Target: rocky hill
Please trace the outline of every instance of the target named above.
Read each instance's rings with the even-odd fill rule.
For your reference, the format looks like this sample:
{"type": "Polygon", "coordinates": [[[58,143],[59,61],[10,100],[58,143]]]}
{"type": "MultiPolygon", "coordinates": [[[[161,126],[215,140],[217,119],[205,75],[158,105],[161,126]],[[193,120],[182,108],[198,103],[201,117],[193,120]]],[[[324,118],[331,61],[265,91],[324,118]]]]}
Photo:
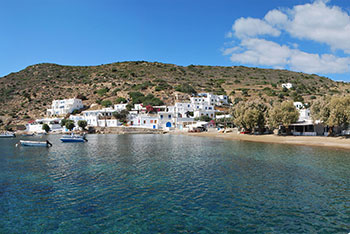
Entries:
{"type": "Polygon", "coordinates": [[[229,95],[233,103],[251,99],[258,99],[270,104],[274,102],[288,99],[309,102],[318,97],[335,94],[345,94],[350,92],[350,84],[333,81],[325,77],[282,70],[252,68],[240,66],[230,67],[190,65],[186,67],[155,62],[136,61],[134,62],[124,62],[95,66],[65,66],[44,63],[30,66],[20,71],[0,78],[0,118],[4,123],[24,121],[46,115],[45,111],[54,99],[72,98],[78,96],[84,99],[84,103],[87,107],[93,103],[100,103],[105,100],[109,100],[113,103],[117,102],[118,97],[129,98],[129,92],[140,92],[146,94],[152,94],[167,104],[174,103],[176,94],[188,95],[194,92],[209,92],[229,95]],[[281,83],[293,83],[293,88],[289,90],[282,89],[281,83]]]}

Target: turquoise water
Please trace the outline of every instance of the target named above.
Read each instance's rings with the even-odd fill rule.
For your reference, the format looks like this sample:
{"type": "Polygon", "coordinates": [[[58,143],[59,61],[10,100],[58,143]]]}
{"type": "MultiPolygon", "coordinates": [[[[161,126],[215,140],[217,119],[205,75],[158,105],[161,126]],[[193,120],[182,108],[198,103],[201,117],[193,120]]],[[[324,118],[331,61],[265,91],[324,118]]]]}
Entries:
{"type": "Polygon", "coordinates": [[[233,233],[237,232],[308,233],[318,232],[329,233],[350,233],[350,151],[285,145],[254,143],[186,136],[164,135],[88,135],[89,143],[59,143],[59,136],[47,136],[53,144],[53,148],[14,148],[15,143],[20,139],[0,139],[0,233],[233,233]]]}

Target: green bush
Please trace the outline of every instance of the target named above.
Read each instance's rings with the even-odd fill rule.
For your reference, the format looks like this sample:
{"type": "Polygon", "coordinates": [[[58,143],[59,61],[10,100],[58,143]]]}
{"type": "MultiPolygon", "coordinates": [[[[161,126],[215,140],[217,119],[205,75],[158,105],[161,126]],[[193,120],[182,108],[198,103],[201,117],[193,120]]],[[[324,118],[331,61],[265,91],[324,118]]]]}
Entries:
{"type": "Polygon", "coordinates": [[[130,96],[132,100],[132,104],[138,104],[143,103],[144,106],[150,105],[155,106],[162,105],[165,103],[158,98],[154,97],[154,95],[150,94],[149,93],[146,97],[145,95],[139,92],[130,92],[129,95],[130,96]]]}
{"type": "Polygon", "coordinates": [[[82,128],[82,129],[86,129],[85,128],[87,125],[87,121],[83,120],[79,120],[78,122],[78,126],[82,128]]]}
{"type": "Polygon", "coordinates": [[[105,107],[109,107],[112,106],[113,103],[109,100],[103,100],[101,103],[101,105],[105,107]]]}
{"type": "Polygon", "coordinates": [[[44,124],[43,123],[42,128],[47,134],[50,130],[50,128],[48,124],[44,124]]]}
{"type": "Polygon", "coordinates": [[[115,101],[116,104],[125,103],[128,101],[124,98],[122,97],[117,97],[115,101]]]}
{"type": "Polygon", "coordinates": [[[196,94],[197,93],[195,89],[191,86],[188,84],[182,84],[178,86],[174,89],[177,91],[184,93],[192,94],[196,94]]]}
{"type": "Polygon", "coordinates": [[[104,88],[97,90],[96,93],[101,96],[104,96],[108,91],[109,93],[109,88],[104,88]]]}

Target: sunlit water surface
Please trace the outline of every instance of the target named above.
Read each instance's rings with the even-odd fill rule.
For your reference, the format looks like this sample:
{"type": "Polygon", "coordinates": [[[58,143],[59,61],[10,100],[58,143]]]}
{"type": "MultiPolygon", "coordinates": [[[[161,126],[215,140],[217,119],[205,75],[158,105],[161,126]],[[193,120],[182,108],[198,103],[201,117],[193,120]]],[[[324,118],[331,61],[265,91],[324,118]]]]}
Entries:
{"type": "Polygon", "coordinates": [[[350,232],[350,151],[321,148],[243,142],[197,137],[170,135],[88,135],[88,143],[61,143],[58,136],[47,136],[53,144],[52,148],[40,148],[14,147],[19,139],[0,139],[0,233],[210,233],[261,232],[290,233],[335,232],[346,233],[350,232]]]}

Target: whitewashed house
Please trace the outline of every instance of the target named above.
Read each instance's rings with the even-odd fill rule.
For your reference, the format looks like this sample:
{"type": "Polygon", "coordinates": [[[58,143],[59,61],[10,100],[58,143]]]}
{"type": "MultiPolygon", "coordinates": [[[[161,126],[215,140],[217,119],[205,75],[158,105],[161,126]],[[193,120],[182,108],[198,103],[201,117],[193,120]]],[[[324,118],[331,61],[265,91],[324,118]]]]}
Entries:
{"type": "Polygon", "coordinates": [[[78,110],[83,108],[84,107],[81,99],[72,98],[74,99],[70,99],[56,100],[52,101],[51,109],[47,109],[47,115],[50,116],[65,116],[66,114],[71,113],[75,110],[78,110]]]}
{"type": "Polygon", "coordinates": [[[229,103],[228,96],[224,95],[216,95],[209,93],[200,93],[195,96],[190,98],[192,104],[197,104],[204,103],[204,102],[208,104],[213,106],[217,106],[228,105],[229,103]]]}
{"type": "Polygon", "coordinates": [[[117,104],[115,105],[114,106],[114,110],[119,112],[123,110],[124,110],[128,109],[125,107],[129,104],[117,104]]]}
{"type": "Polygon", "coordinates": [[[285,83],[281,85],[283,89],[284,88],[285,88],[289,89],[293,87],[294,86],[290,83],[285,83]]]}
{"type": "Polygon", "coordinates": [[[82,113],[83,117],[87,122],[88,126],[99,127],[116,127],[121,125],[121,124],[118,120],[113,117],[113,112],[117,111],[116,110],[112,108],[104,108],[100,110],[91,110],[83,111],[82,113]]]}
{"type": "Polygon", "coordinates": [[[26,131],[32,133],[41,133],[45,132],[42,128],[44,124],[47,124],[53,132],[57,131],[61,131],[63,130],[60,124],[61,118],[46,118],[44,119],[38,119],[27,124],[26,125],[26,131]]]}
{"type": "Polygon", "coordinates": [[[313,121],[311,117],[310,110],[311,109],[305,108],[305,107],[303,103],[299,102],[293,102],[294,106],[295,106],[299,113],[299,117],[297,122],[292,124],[289,126],[293,135],[298,136],[310,136],[323,135],[325,131],[325,127],[319,122],[321,121],[313,121]]]}
{"type": "MultiPolygon", "coordinates": [[[[70,120],[74,121],[75,128],[74,126],[73,130],[81,130],[79,126],[78,127],[78,122],[81,121],[85,120],[86,121],[84,117],[85,116],[79,115],[70,115],[69,118],[70,120]]],[[[64,127],[63,126],[65,132],[66,131],[70,131],[64,127]]]]}
{"type": "Polygon", "coordinates": [[[157,115],[155,114],[137,114],[139,115],[134,115],[130,117],[129,124],[130,126],[135,127],[147,128],[154,129],[159,129],[159,120],[157,115]]]}

